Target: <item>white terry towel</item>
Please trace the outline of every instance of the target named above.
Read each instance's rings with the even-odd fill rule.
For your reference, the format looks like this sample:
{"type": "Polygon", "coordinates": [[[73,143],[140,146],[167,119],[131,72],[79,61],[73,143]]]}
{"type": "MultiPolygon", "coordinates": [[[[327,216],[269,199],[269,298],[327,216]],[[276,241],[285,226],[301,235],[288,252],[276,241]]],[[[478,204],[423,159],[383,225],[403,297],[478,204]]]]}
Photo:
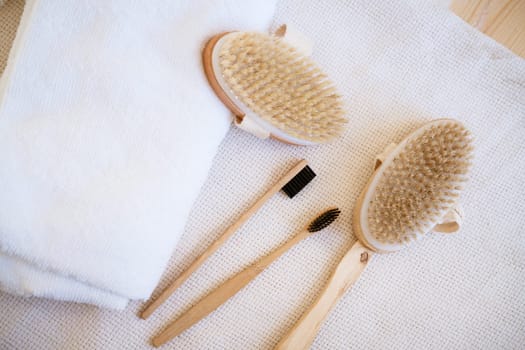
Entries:
{"type": "Polygon", "coordinates": [[[182,230],[191,207],[206,177],[217,148],[230,126],[229,113],[209,88],[201,67],[201,49],[207,38],[219,32],[236,29],[267,30],[274,11],[275,1],[239,0],[171,0],[132,2],[121,0],[77,1],[29,0],[0,86],[0,288],[11,292],[93,304],[114,308],[123,308],[129,299],[147,299],[154,289],[182,230]]]}

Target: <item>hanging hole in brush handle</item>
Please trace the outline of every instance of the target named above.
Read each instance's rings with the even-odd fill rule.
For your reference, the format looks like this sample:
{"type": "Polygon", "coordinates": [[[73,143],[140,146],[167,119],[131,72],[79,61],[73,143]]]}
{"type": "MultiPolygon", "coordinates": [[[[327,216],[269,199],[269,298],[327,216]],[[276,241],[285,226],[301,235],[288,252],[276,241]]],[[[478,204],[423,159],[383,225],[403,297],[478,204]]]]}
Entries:
{"type": "Polygon", "coordinates": [[[431,231],[448,234],[457,232],[461,227],[462,222],[463,218],[463,212],[460,206],[457,205],[451,209],[443,218],[440,223],[437,224],[431,231]]]}
{"type": "Polygon", "coordinates": [[[261,139],[266,139],[270,137],[271,133],[264,128],[260,126],[254,118],[250,118],[247,114],[242,117],[236,116],[234,118],[234,124],[239,128],[261,139]]]}
{"type": "Polygon", "coordinates": [[[295,325],[281,340],[275,348],[277,350],[304,350],[309,349],[315,338],[322,324],[338,301],[342,296],[359,277],[371,259],[373,252],[365,247],[358,240],[346,254],[342,259],[331,276],[318,298],[302,316],[295,325]]]}
{"type": "Polygon", "coordinates": [[[313,44],[311,40],[307,36],[302,33],[296,28],[287,24],[283,24],[274,32],[274,36],[282,38],[286,42],[293,46],[301,53],[306,56],[311,56],[313,49],[313,44]]]}

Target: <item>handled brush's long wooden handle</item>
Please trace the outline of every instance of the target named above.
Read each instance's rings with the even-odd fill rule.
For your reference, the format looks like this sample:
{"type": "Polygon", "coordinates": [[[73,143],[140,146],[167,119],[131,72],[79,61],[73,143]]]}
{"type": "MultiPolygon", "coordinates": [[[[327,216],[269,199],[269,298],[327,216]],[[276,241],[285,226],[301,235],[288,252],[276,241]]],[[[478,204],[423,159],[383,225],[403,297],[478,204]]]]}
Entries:
{"type": "Polygon", "coordinates": [[[145,308],[141,314],[141,318],[146,319],[163,303],[168,299],[171,294],[188,279],[190,275],[200,267],[204,262],[209,257],[216,251],[243,225],[254,213],[258,211],[263,204],[283,187],[299,173],[307,165],[307,161],[303,159],[299,162],[272,187],[261,197],[233,224],[200,256],[171,284],[155,299],[145,308]]]}
{"type": "Polygon", "coordinates": [[[297,243],[311,234],[307,229],[294,237],[269,254],[231,278],[205,297],[202,299],[152,340],[152,344],[157,347],[165,343],[178,335],[205,317],[210,313],[216,309],[250,282],[269,265],[297,243]]]}
{"type": "Polygon", "coordinates": [[[326,285],[323,291],[318,298],[302,316],[292,329],[281,340],[278,344],[275,349],[282,350],[295,350],[308,349],[314,340],[323,322],[334,306],[347,289],[357,280],[371,258],[372,252],[366,248],[358,241],[357,241],[342,259],[326,285]]]}

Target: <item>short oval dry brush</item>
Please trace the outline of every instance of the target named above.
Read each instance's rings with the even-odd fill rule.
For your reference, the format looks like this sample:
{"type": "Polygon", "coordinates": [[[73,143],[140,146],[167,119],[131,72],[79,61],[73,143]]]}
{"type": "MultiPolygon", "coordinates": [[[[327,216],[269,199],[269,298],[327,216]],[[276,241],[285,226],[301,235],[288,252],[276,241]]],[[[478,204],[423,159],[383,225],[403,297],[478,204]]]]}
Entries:
{"type": "Polygon", "coordinates": [[[302,145],[310,145],[328,142],[341,135],[347,121],[341,98],[332,82],[321,70],[313,60],[301,53],[290,44],[278,37],[261,33],[245,32],[231,32],[215,36],[208,42],[203,52],[204,68],[211,86],[221,100],[235,115],[239,124],[245,118],[249,118],[273,137],[284,142],[302,145]]]}

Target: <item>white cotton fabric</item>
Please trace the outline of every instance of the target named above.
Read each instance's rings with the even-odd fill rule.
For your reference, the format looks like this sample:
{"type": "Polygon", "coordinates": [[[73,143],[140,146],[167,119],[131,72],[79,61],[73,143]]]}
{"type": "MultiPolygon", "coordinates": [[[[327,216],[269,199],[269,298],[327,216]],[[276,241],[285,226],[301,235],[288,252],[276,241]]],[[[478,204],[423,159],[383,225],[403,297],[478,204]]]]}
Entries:
{"type": "Polygon", "coordinates": [[[324,209],[337,204],[343,213],[332,226],[301,242],[215,312],[166,345],[165,349],[271,349],[311,304],[344,253],[355,240],[350,223],[356,199],[372,172],[375,156],[430,119],[453,116],[465,123],[475,136],[476,156],[470,182],[461,201],[466,216],[461,231],[452,235],[432,234],[409,249],[396,253],[375,256],[353,288],[346,293],[323,324],[312,349],[521,349],[525,343],[525,242],[523,235],[525,186],[525,61],[474,29],[441,6],[429,6],[423,2],[385,1],[349,1],[283,0],[278,7],[273,27],[290,22],[315,42],[313,56],[335,81],[344,97],[350,122],[346,134],[333,144],[315,147],[295,147],[268,140],[259,140],[243,131],[232,129],[220,147],[207,180],[191,212],[185,230],[156,294],[179,274],[288,168],[301,158],[306,158],[318,176],[292,200],[281,194],[274,196],[237,234],[211,258],[147,322],[136,317],[143,304],[133,301],[123,313],[110,312],[83,305],[0,294],[0,307],[8,312],[0,316],[0,341],[9,349],[44,349],[148,349],[150,338],[219,284],[283,242],[324,209]]]}
{"type": "Polygon", "coordinates": [[[190,209],[205,179],[218,146],[229,128],[231,119],[229,113],[211,91],[202,70],[201,51],[204,42],[214,34],[239,28],[267,30],[275,8],[275,1],[184,1],[130,2],[122,0],[100,1],[73,1],[29,0],[0,87],[0,288],[17,294],[41,296],[61,300],[91,303],[105,307],[123,309],[129,299],[149,299],[183,230],[190,209]]]}

